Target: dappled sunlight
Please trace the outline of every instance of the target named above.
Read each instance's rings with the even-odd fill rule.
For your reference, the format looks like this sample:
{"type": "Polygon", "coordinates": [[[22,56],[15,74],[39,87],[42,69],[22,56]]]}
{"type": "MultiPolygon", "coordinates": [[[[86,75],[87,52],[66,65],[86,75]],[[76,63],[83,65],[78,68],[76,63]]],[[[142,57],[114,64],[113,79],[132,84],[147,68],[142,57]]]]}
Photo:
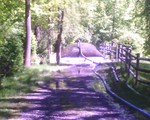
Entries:
{"type": "Polygon", "coordinates": [[[116,97],[117,95],[134,103],[140,106],[142,111],[150,109],[150,73],[149,67],[150,47],[150,0],[0,0],[0,120],[100,120],[136,120],[137,116],[123,105],[119,104],[106,93],[111,93],[116,97]],[[141,61],[147,61],[144,65],[141,61]]]}
{"type": "Polygon", "coordinates": [[[54,113],[54,116],[53,114],[52,119],[65,120],[69,120],[73,119],[77,120],[90,119],[94,119],[92,120],[97,119],[106,119],[110,117],[113,119],[113,117],[115,118],[118,114],[117,112],[109,111],[105,108],[100,108],[95,110],[95,108],[93,108],[92,112],[88,107],[84,109],[82,109],[78,110],[80,109],[69,110],[62,112],[58,112],[54,113]]]}
{"type": "Polygon", "coordinates": [[[96,77],[92,76],[92,73],[90,76],[90,72],[87,74],[84,73],[84,69],[86,71],[91,71],[89,70],[93,68],[90,66],[86,66],[86,70],[84,67],[78,66],[73,66],[66,69],[54,72],[55,74],[51,79],[39,84],[39,89],[36,90],[31,93],[30,93],[24,97],[24,100],[27,100],[29,104],[28,108],[23,110],[22,114],[21,115],[17,120],[35,119],[50,120],[72,120],[70,119],[79,120],[96,120],[100,119],[104,120],[109,119],[114,119],[119,120],[123,118],[123,120],[126,115],[128,116],[124,111],[120,111],[120,105],[116,109],[113,105],[113,101],[108,96],[107,98],[103,91],[95,92],[93,88],[94,81],[97,81],[96,77]],[[81,68],[84,74],[81,75],[72,73],[81,68]],[[71,72],[69,74],[69,71],[73,71],[71,72]],[[58,74],[59,76],[56,75],[58,74]]]}

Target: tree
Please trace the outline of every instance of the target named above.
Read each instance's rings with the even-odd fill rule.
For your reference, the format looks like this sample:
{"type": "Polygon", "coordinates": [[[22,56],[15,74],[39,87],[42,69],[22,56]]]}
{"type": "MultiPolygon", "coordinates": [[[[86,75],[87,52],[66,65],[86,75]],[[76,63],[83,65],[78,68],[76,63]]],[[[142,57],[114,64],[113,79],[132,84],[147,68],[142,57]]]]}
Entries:
{"type": "Polygon", "coordinates": [[[25,16],[26,14],[25,19],[26,34],[26,42],[25,46],[26,44],[25,49],[25,59],[24,57],[25,61],[24,60],[25,67],[30,67],[31,65],[31,20],[30,5],[30,0],[26,0],[25,3],[26,8],[25,11],[25,16]]]}
{"type": "Polygon", "coordinates": [[[15,26],[15,28],[18,29],[22,29],[23,27],[24,26],[20,27],[21,25],[22,23],[23,25],[24,15],[24,2],[21,0],[17,1],[11,0],[0,0],[0,46],[2,41],[3,43],[3,39],[10,35],[13,32],[9,30],[13,28],[14,28],[14,24],[15,26]]]}
{"type": "MultiPolygon", "coordinates": [[[[63,14],[65,9],[66,9],[65,5],[67,4],[67,0],[55,0],[49,1],[45,0],[41,0],[39,1],[33,1],[32,5],[33,7],[31,8],[32,12],[32,28],[35,28],[35,33],[38,43],[37,53],[40,57],[45,58],[50,58],[49,55],[51,51],[51,45],[57,42],[57,46],[59,46],[61,45],[60,38],[62,41],[62,35],[59,35],[63,33],[59,31],[64,27],[60,25],[60,11],[58,11],[58,7],[59,8],[63,11],[63,14]]],[[[56,49],[59,51],[61,50],[56,49]]]]}
{"type": "Polygon", "coordinates": [[[59,30],[56,43],[56,60],[58,65],[60,63],[61,53],[61,46],[62,40],[61,36],[62,38],[63,26],[63,21],[64,15],[64,11],[59,8],[59,12],[58,21],[58,30],[59,30]]]}
{"type": "MultiPolygon", "coordinates": [[[[105,41],[109,41],[115,38],[119,38],[123,35],[128,32],[127,31],[131,32],[136,35],[137,33],[142,38],[146,38],[146,34],[144,29],[145,25],[145,20],[139,20],[145,18],[138,15],[144,7],[144,3],[140,3],[137,7],[137,1],[143,2],[140,0],[128,0],[124,1],[120,0],[83,0],[82,1],[78,0],[50,0],[52,1],[44,0],[35,1],[35,0],[31,3],[33,8],[31,8],[32,14],[32,29],[35,29],[36,37],[38,42],[37,53],[45,57],[49,56],[51,48],[57,42],[57,47],[61,45],[61,43],[64,48],[68,44],[74,43],[77,39],[80,39],[87,42],[91,42],[95,44],[100,40],[105,41]],[[60,32],[60,28],[58,22],[61,19],[57,16],[61,13],[58,10],[58,6],[65,14],[63,20],[63,24],[62,28],[63,33],[60,32]]],[[[60,58],[58,54],[58,47],[57,50],[57,60],[60,58]]]]}
{"type": "Polygon", "coordinates": [[[150,1],[149,0],[145,0],[144,9],[144,13],[143,11],[146,21],[146,37],[145,48],[146,54],[150,54],[150,1]]]}
{"type": "Polygon", "coordinates": [[[23,13],[24,7],[24,2],[21,0],[17,1],[11,0],[0,0],[0,62],[0,86],[2,82],[2,78],[5,77],[12,75],[13,75],[21,70],[23,65],[23,45],[22,45],[24,38],[24,21],[23,23],[24,17],[24,11],[23,13]]]}

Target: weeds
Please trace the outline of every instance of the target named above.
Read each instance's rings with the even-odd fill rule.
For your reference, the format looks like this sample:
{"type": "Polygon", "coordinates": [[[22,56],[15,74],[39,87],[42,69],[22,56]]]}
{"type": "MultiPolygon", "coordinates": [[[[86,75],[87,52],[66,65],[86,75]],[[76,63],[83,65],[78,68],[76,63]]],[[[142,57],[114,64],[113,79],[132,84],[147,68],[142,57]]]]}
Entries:
{"type": "Polygon", "coordinates": [[[19,115],[22,110],[26,108],[28,104],[26,100],[20,96],[26,94],[38,88],[37,83],[43,81],[51,80],[51,72],[56,70],[65,68],[67,66],[50,65],[52,66],[46,65],[40,65],[38,66],[33,66],[29,69],[25,69],[19,73],[17,73],[13,76],[9,77],[6,77],[2,79],[2,86],[0,90],[0,119],[4,120],[19,115]]]}
{"type": "MultiPolygon", "coordinates": [[[[150,102],[149,91],[147,90],[150,90],[148,85],[140,84],[139,82],[136,86],[135,81],[133,77],[128,77],[126,71],[120,70],[121,71],[119,77],[120,75],[120,81],[118,82],[115,81],[115,79],[111,73],[111,71],[109,71],[108,80],[109,81],[107,81],[111,89],[111,90],[124,99],[138,107],[149,112],[150,112],[150,102]]],[[[142,119],[144,119],[143,117],[142,119]]]]}

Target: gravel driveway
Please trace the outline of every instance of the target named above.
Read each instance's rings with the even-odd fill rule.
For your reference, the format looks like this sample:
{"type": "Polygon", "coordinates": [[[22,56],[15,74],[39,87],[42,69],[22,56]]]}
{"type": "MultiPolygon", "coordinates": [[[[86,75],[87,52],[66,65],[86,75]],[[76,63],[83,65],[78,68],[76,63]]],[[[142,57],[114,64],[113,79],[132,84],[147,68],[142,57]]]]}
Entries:
{"type": "Polygon", "coordinates": [[[80,66],[75,65],[71,67],[62,71],[58,71],[53,73],[53,83],[50,81],[45,82],[47,83],[43,83],[39,84],[39,89],[38,89],[32,93],[28,94],[25,98],[28,102],[29,103],[29,107],[22,112],[20,117],[15,119],[16,120],[136,120],[136,119],[132,113],[117,103],[115,103],[113,99],[108,95],[103,92],[95,92],[89,85],[91,82],[96,81],[99,79],[93,76],[92,70],[91,72],[92,66],[85,66],[87,65],[80,66]],[[54,85],[56,86],[52,89],[50,86],[54,85]]]}

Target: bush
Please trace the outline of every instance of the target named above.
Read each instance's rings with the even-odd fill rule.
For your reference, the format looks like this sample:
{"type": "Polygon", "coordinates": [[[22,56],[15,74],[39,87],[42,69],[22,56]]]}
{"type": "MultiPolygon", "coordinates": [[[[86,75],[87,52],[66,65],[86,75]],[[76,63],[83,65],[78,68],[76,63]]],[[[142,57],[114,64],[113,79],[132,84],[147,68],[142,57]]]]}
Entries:
{"type": "Polygon", "coordinates": [[[10,37],[5,39],[4,41],[5,41],[2,45],[0,51],[0,77],[8,76],[12,75],[20,70],[23,64],[23,50],[22,41],[19,36],[14,36],[16,37],[10,37]]]}
{"type": "Polygon", "coordinates": [[[132,46],[132,49],[134,54],[139,53],[142,55],[144,51],[144,42],[145,40],[141,37],[140,36],[140,35],[135,33],[129,32],[125,33],[123,34],[125,35],[120,36],[119,41],[120,43],[130,46],[132,46]]]}

